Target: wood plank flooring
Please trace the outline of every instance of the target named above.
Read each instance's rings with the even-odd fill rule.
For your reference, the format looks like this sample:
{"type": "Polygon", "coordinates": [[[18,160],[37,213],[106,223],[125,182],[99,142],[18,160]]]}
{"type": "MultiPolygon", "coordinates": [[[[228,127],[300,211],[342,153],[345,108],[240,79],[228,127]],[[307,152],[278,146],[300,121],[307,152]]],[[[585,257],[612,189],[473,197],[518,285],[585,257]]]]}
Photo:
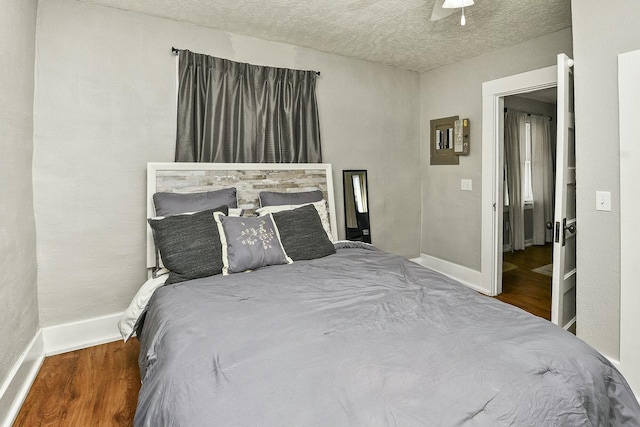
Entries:
{"type": "Polygon", "coordinates": [[[140,377],[137,362],[139,347],[138,341],[133,339],[126,343],[119,341],[53,356],[46,358],[26,399],[14,423],[14,427],[61,426],[132,426],[140,384],[140,377]]]}
{"type": "MultiPolygon", "coordinates": [[[[15,427],[61,426],[132,426],[140,384],[140,379],[137,361],[139,345],[135,338],[126,343],[120,341],[62,354],[46,358],[14,424],[15,427]]],[[[551,263],[552,246],[528,248],[526,252],[504,253],[504,260],[518,267],[504,273],[503,292],[497,299],[513,304],[541,317],[550,318],[551,277],[531,272],[532,269],[551,263]]]]}
{"type": "Polygon", "coordinates": [[[544,246],[532,246],[523,251],[508,252],[503,254],[503,261],[516,265],[516,268],[503,273],[503,293],[495,297],[502,301],[519,307],[537,316],[550,320],[551,316],[551,277],[540,273],[532,272],[533,269],[552,263],[553,244],[548,244],[544,246]]]}

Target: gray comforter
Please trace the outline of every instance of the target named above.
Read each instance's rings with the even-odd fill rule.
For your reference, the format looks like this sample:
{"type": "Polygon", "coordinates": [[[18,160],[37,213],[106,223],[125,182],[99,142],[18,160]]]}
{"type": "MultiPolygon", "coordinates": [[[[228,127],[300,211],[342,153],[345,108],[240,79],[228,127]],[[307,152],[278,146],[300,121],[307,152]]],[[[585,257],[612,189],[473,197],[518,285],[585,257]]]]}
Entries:
{"type": "Polygon", "coordinates": [[[640,425],[640,408],[622,376],[604,357],[571,334],[546,321],[471,290],[450,279],[392,254],[364,248],[341,248],[336,254],[317,260],[264,268],[253,272],[199,279],[163,287],[154,292],[140,336],[140,368],[143,381],[134,422],[138,426],[579,426],[640,425]]]}

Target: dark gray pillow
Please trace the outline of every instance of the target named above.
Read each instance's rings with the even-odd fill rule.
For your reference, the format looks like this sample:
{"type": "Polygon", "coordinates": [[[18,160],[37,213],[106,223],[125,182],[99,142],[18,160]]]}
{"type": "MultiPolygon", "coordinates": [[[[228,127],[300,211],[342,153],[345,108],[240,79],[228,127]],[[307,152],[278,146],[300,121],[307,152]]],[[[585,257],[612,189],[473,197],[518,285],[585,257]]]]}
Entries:
{"type": "Polygon", "coordinates": [[[202,211],[208,209],[212,209],[224,205],[230,208],[237,208],[236,188],[232,187],[224,189],[212,191],[192,193],[180,193],[160,192],[153,194],[153,199],[156,215],[164,217],[177,214],[202,211]]]}
{"type": "Polygon", "coordinates": [[[277,265],[291,263],[292,261],[286,254],[280,241],[277,229],[270,214],[260,217],[230,217],[217,213],[213,216],[217,223],[222,245],[223,274],[236,273],[271,265],[277,265]]]}
{"type": "Polygon", "coordinates": [[[265,191],[259,193],[261,207],[287,205],[299,205],[309,203],[318,202],[324,198],[322,191],[318,190],[313,190],[313,191],[290,193],[271,192],[265,191]]]}
{"type": "Polygon", "coordinates": [[[217,226],[213,216],[213,212],[221,212],[225,214],[229,211],[225,205],[215,209],[211,209],[192,214],[176,215],[160,219],[149,219],[148,221],[153,231],[155,245],[159,249],[164,266],[171,272],[165,284],[175,283],[188,280],[222,273],[222,247],[217,226]]]}
{"type": "Polygon", "coordinates": [[[299,208],[292,210],[277,212],[272,214],[275,223],[279,231],[282,244],[287,254],[293,261],[304,260],[309,260],[327,256],[336,252],[333,244],[329,239],[316,209],[313,205],[306,205],[299,208]]]}

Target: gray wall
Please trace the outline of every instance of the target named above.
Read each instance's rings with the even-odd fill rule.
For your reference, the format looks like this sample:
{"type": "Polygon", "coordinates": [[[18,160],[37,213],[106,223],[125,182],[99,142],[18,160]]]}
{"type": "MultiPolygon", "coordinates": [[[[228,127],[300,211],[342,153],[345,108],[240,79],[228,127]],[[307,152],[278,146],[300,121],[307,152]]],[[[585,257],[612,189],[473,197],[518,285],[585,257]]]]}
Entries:
{"type": "Polygon", "coordinates": [[[606,2],[595,0],[575,0],[571,2],[574,34],[577,184],[577,210],[579,231],[577,245],[578,288],[577,293],[577,335],[609,357],[619,359],[620,291],[620,236],[619,165],[620,159],[619,144],[617,54],[640,49],[640,32],[637,27],[640,14],[640,2],[632,0],[610,0],[606,2]],[[612,212],[595,212],[595,191],[612,191],[612,212]]]}
{"type": "Polygon", "coordinates": [[[556,55],[563,52],[572,55],[571,28],[561,31],[513,46],[423,73],[421,79],[421,143],[422,175],[422,230],[421,249],[422,253],[480,271],[481,257],[481,155],[482,83],[522,72],[533,70],[556,64],[556,55]],[[430,120],[455,115],[470,119],[471,133],[471,155],[460,157],[460,164],[456,166],[430,166],[429,147],[430,120]],[[473,191],[460,191],[460,182],[462,178],[473,180],[473,191]]]}
{"type": "Polygon", "coordinates": [[[414,258],[419,254],[420,165],[419,160],[419,97],[420,77],[418,73],[282,44],[231,34],[182,23],[69,0],[41,1],[38,9],[35,110],[34,197],[38,237],[40,317],[43,327],[124,310],[145,278],[145,177],[146,161],[173,161],[175,138],[175,56],[169,51],[172,46],[254,64],[318,70],[322,73],[317,86],[324,161],[333,164],[340,234],[344,236],[342,213],[342,169],[368,169],[373,243],[385,250],[414,258]]]}
{"type": "Polygon", "coordinates": [[[504,106],[515,111],[524,112],[538,115],[551,117],[550,125],[551,125],[552,140],[555,141],[555,134],[557,119],[556,120],[557,108],[555,103],[544,102],[519,96],[513,95],[511,96],[504,97],[504,106]]]}
{"type": "Polygon", "coordinates": [[[0,283],[0,384],[2,384],[8,373],[35,334],[38,327],[38,309],[36,283],[36,236],[34,219],[32,178],[34,65],[36,13],[37,0],[0,0],[0,103],[0,269],[2,273],[0,283]]]}

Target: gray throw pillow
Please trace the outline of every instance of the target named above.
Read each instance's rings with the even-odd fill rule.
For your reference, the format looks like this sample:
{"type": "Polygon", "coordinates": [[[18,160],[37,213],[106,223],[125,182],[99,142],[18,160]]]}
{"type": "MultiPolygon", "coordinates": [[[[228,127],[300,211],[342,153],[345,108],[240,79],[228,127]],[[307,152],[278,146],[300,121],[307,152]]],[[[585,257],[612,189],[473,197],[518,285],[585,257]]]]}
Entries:
{"type": "Polygon", "coordinates": [[[285,264],[293,262],[285,252],[280,241],[278,231],[270,214],[260,217],[230,217],[215,212],[214,217],[217,223],[222,246],[223,275],[257,269],[264,266],[285,264]]]}
{"type": "Polygon", "coordinates": [[[237,208],[237,203],[236,188],[233,187],[224,189],[212,191],[192,193],[182,193],[160,192],[154,194],[153,199],[156,215],[163,217],[185,213],[202,211],[208,209],[212,209],[224,205],[230,208],[237,208]]]}
{"type": "Polygon", "coordinates": [[[322,191],[318,190],[313,190],[313,191],[289,193],[273,192],[264,191],[259,193],[261,207],[285,205],[298,205],[316,202],[323,200],[324,197],[322,191]]]}
{"type": "Polygon", "coordinates": [[[160,219],[149,219],[148,221],[153,231],[155,244],[161,254],[163,263],[167,269],[171,272],[165,284],[170,284],[192,279],[214,275],[222,273],[222,247],[217,226],[213,216],[214,211],[225,214],[229,211],[225,205],[215,209],[211,209],[192,214],[176,215],[160,219]]]}
{"type": "Polygon", "coordinates": [[[293,261],[314,259],[323,257],[336,253],[333,243],[329,239],[316,209],[313,205],[306,205],[299,208],[291,210],[278,212],[272,214],[275,223],[278,229],[283,247],[287,254],[293,261]]]}

